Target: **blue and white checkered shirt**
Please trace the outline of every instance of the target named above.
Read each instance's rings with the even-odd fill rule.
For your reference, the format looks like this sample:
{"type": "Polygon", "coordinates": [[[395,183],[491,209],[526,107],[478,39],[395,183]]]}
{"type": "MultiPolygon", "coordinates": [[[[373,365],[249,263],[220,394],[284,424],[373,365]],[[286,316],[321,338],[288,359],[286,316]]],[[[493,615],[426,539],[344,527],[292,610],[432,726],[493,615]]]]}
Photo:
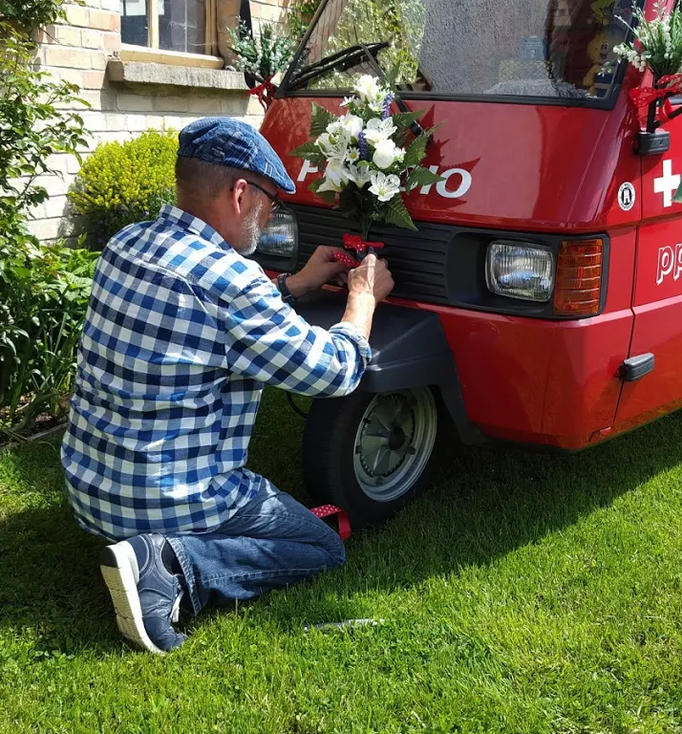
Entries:
{"type": "Polygon", "coordinates": [[[157,221],[127,226],[107,244],[98,262],[78,360],[76,386],[62,452],[69,498],[78,521],[88,530],[113,540],[147,532],[169,533],[213,531],[253,497],[266,480],[245,468],[250,440],[264,384],[274,385],[295,393],[312,396],[343,396],[356,388],[372,355],[366,339],[352,324],[340,323],[327,330],[309,325],[288,306],[258,264],[239,255],[209,225],[179,209],[165,205],[157,221]]]}

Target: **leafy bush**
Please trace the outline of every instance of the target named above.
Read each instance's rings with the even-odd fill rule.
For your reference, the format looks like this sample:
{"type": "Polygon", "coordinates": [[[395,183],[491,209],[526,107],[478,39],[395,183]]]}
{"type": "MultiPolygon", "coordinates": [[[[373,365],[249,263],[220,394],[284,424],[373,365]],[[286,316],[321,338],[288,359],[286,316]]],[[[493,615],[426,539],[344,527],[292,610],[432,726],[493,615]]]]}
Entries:
{"type": "MultiPolygon", "coordinates": [[[[62,5],[61,0],[19,0],[0,0],[0,20],[6,20],[15,21],[26,28],[32,28],[43,27],[58,20],[64,19],[65,15],[62,5]]],[[[0,38],[3,33],[0,29],[0,38]]]]}
{"type": "Polygon", "coordinates": [[[71,205],[75,214],[86,217],[100,236],[100,242],[105,241],[127,224],[155,218],[163,204],[175,202],[175,184],[174,169],[178,146],[177,132],[149,130],[129,141],[101,144],[84,163],[69,194],[71,205]]]}
{"type": "Polygon", "coordinates": [[[287,25],[292,36],[296,42],[300,41],[306,32],[311,21],[322,0],[296,0],[290,5],[287,17],[287,25]]]}
{"type": "Polygon", "coordinates": [[[63,240],[49,245],[41,245],[27,237],[20,243],[0,243],[0,429],[15,435],[20,435],[31,428],[37,416],[45,412],[57,418],[66,412],[66,398],[71,390],[74,373],[77,345],[80,337],[90,292],[96,254],[82,248],[69,248],[63,240]]]}
{"type": "Polygon", "coordinates": [[[58,17],[58,5],[49,0],[17,5],[0,0],[2,17],[13,21],[0,20],[0,430],[10,430],[16,435],[30,429],[38,414],[48,412],[57,417],[64,411],[64,398],[71,386],[76,345],[80,334],[91,281],[91,267],[95,256],[81,249],[71,250],[61,241],[53,246],[41,245],[27,229],[31,208],[47,199],[47,190],[35,182],[39,175],[55,173],[50,162],[54,153],[79,154],[79,149],[87,144],[82,118],[69,107],[79,103],[76,85],[53,82],[48,74],[32,66],[36,48],[33,36],[34,27],[58,17]]]}

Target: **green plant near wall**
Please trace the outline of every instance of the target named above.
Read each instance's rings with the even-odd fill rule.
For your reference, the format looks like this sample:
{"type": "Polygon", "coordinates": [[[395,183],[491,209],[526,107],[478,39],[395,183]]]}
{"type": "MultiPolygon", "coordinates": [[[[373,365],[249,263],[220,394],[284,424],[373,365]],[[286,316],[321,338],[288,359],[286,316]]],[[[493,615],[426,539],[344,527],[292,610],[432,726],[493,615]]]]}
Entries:
{"type": "Polygon", "coordinates": [[[0,21],[13,21],[28,30],[45,26],[65,18],[65,13],[60,0],[15,0],[0,0],[0,21]]]}
{"type": "Polygon", "coordinates": [[[62,241],[48,245],[40,243],[29,231],[28,223],[32,209],[46,200],[48,196],[38,177],[56,173],[52,164],[54,153],[79,155],[79,150],[87,145],[83,121],[74,106],[87,106],[77,97],[78,88],[72,84],[57,82],[32,64],[36,54],[35,29],[62,16],[58,3],[40,0],[19,5],[0,0],[0,176],[0,431],[11,431],[14,436],[29,431],[39,413],[60,416],[73,378],[76,347],[85,314],[93,255],[81,249],[72,250],[62,241]]]}
{"type": "Polygon", "coordinates": [[[300,41],[304,35],[315,13],[321,4],[321,0],[296,0],[290,5],[287,17],[287,25],[292,37],[296,41],[300,41]]]}
{"type": "Polygon", "coordinates": [[[47,246],[25,240],[22,248],[0,243],[0,431],[17,437],[30,430],[40,413],[58,418],[67,411],[66,398],[71,390],[75,371],[76,349],[80,336],[92,283],[92,277],[97,254],[80,247],[68,247],[63,240],[47,246]]]}
{"type": "Polygon", "coordinates": [[[155,218],[163,204],[176,202],[174,169],[178,146],[177,132],[169,130],[148,130],[130,141],[102,143],[84,163],[69,194],[69,198],[74,214],[85,218],[89,229],[98,233],[101,244],[127,224],[155,218]]]}

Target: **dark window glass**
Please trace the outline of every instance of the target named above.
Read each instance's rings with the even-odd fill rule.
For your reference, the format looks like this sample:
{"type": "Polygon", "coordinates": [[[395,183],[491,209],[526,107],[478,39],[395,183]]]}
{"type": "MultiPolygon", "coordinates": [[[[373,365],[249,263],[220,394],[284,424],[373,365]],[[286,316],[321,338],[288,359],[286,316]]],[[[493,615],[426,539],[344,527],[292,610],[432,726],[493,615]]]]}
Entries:
{"type": "Polygon", "coordinates": [[[141,46],[148,46],[149,42],[146,3],[145,0],[121,0],[121,38],[123,43],[141,46]]]}
{"type": "Polygon", "coordinates": [[[159,45],[161,49],[184,52],[203,54],[205,46],[205,9],[204,0],[159,0],[159,7],[164,9],[159,16],[159,45]]]}

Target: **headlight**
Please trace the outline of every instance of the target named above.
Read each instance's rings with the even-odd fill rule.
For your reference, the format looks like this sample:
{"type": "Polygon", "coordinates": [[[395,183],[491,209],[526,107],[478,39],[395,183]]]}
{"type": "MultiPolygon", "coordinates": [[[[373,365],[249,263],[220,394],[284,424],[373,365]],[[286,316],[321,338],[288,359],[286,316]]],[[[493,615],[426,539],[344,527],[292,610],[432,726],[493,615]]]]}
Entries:
{"type": "Polygon", "coordinates": [[[506,241],[496,241],[489,245],[486,260],[486,282],[489,290],[498,295],[530,301],[543,302],[549,301],[553,292],[555,266],[553,253],[546,248],[529,244],[506,241]]]}
{"type": "Polygon", "coordinates": [[[273,215],[263,230],[256,252],[268,258],[281,258],[285,260],[296,259],[298,244],[298,229],[297,222],[294,212],[290,209],[284,208],[273,215]]]}

